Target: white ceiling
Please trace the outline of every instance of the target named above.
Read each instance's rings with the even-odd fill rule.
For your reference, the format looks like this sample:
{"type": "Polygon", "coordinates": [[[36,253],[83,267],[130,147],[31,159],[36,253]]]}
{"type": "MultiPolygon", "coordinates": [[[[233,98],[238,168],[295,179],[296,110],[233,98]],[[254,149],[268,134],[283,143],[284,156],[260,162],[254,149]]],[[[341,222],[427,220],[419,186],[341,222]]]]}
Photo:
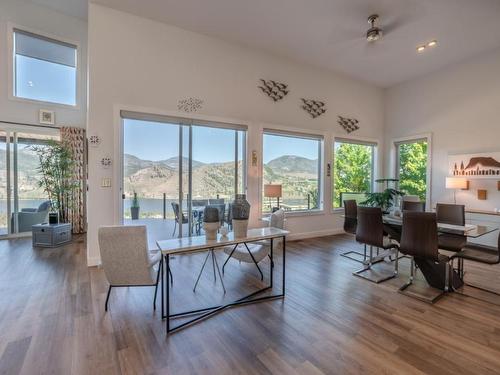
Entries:
{"type": "MultiPolygon", "coordinates": [[[[480,53],[500,47],[500,0],[209,0],[91,0],[97,3],[208,35],[263,49],[282,56],[339,72],[384,87],[388,87],[409,79],[417,77],[480,53]],[[364,38],[368,25],[366,18],[373,13],[380,14],[380,27],[388,29],[383,39],[375,44],[368,45],[364,38]],[[438,47],[421,54],[416,53],[416,45],[434,39],[438,40],[438,47]]],[[[32,0],[38,2],[62,4],[84,2],[87,0],[32,0]]]]}
{"type": "Polygon", "coordinates": [[[45,6],[64,14],[78,18],[83,20],[87,20],[88,10],[88,0],[29,0],[32,2],[39,5],[45,6]]]}

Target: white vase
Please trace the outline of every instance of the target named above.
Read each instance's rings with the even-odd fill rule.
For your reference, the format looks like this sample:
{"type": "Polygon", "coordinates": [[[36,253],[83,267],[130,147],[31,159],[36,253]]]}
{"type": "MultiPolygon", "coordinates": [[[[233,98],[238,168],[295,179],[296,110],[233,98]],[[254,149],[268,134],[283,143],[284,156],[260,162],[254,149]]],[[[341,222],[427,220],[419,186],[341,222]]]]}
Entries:
{"type": "Polygon", "coordinates": [[[206,223],[206,221],[203,225],[203,228],[205,232],[206,239],[209,240],[216,240],[217,238],[217,230],[219,229],[220,223],[218,222],[210,222],[206,223]]]}
{"type": "Polygon", "coordinates": [[[232,219],[233,230],[235,239],[236,238],[243,238],[247,236],[248,223],[248,219],[242,219],[244,220],[238,219],[232,219]]]}

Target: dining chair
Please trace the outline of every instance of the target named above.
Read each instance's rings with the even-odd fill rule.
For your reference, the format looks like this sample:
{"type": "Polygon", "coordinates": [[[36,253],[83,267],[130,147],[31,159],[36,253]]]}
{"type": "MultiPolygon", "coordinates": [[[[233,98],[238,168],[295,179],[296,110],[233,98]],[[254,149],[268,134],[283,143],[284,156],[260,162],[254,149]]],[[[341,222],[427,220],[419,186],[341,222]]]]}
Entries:
{"type": "Polygon", "coordinates": [[[209,205],[224,204],[225,204],[225,199],[223,198],[218,198],[214,199],[209,199],[208,202],[209,205]]]}
{"type": "MultiPolygon", "coordinates": [[[[348,234],[356,235],[357,219],[357,200],[343,200],[344,214],[344,231],[348,234]]],[[[363,263],[366,259],[366,250],[364,254],[360,252],[353,250],[344,252],[340,255],[347,258],[358,262],[363,263]],[[361,260],[357,257],[351,255],[354,254],[364,258],[361,260]]]]}
{"type": "MultiPolygon", "coordinates": [[[[460,252],[453,254],[451,257],[452,267],[453,265],[453,261],[456,259],[463,261],[470,261],[483,264],[492,265],[500,264],[500,233],[498,237],[497,247],[495,247],[471,243],[467,243],[460,252]]],[[[463,283],[468,286],[498,295],[500,295],[500,293],[484,287],[479,286],[474,284],[467,283],[463,283]]]]}
{"type": "Polygon", "coordinates": [[[171,203],[175,218],[174,227],[172,235],[172,238],[175,234],[176,228],[177,228],[177,224],[181,224],[179,223],[185,224],[189,222],[188,218],[185,216],[183,212],[181,212],[179,204],[175,202],[171,203]]]}
{"type": "Polygon", "coordinates": [[[398,272],[398,245],[392,242],[389,238],[384,236],[384,227],[381,207],[365,207],[359,206],[357,209],[357,218],[356,241],[364,245],[364,254],[366,257],[367,247],[370,246],[369,256],[364,268],[354,272],[354,275],[376,283],[379,283],[395,277],[398,272]],[[374,260],[382,259],[388,256],[390,257],[394,252],[396,256],[394,271],[389,273],[377,270],[376,275],[372,275],[371,269],[374,264],[374,260]],[[374,258],[373,253],[373,248],[382,249],[386,252],[379,254],[374,258]]]}
{"type": "MultiPolygon", "coordinates": [[[[462,226],[465,226],[465,205],[448,204],[438,203],[436,206],[437,223],[441,223],[462,226]]],[[[451,234],[440,234],[438,238],[439,248],[447,251],[460,252],[467,242],[467,236],[451,234]]]]}
{"type": "MultiPolygon", "coordinates": [[[[104,272],[109,284],[105,305],[105,311],[107,311],[110,294],[112,288],[120,287],[155,286],[153,302],[153,309],[156,309],[156,301],[158,285],[162,270],[161,253],[159,252],[154,253],[148,250],[147,231],[146,226],[141,225],[139,226],[104,226],[99,228],[98,233],[98,241],[102,264],[104,272]],[[157,271],[153,270],[157,265],[157,271]]],[[[169,270],[172,284],[173,282],[172,275],[169,270]]]]}
{"type": "Polygon", "coordinates": [[[418,202],[414,201],[403,201],[402,204],[402,211],[425,212],[425,202],[419,201],[418,202]]]}
{"type": "MultiPolygon", "coordinates": [[[[403,226],[399,251],[407,256],[411,258],[410,263],[410,276],[408,282],[401,286],[399,290],[403,291],[413,283],[415,275],[415,258],[425,261],[430,261],[434,264],[444,265],[445,272],[444,287],[444,292],[448,292],[450,283],[451,265],[451,261],[450,257],[439,253],[438,240],[437,217],[435,213],[425,212],[416,212],[406,211],[403,216],[403,226]]],[[[436,300],[437,297],[431,301],[433,302],[436,300]]],[[[425,298],[418,298],[425,300],[425,298]]]]}
{"type": "MultiPolygon", "coordinates": [[[[229,260],[232,258],[245,263],[254,263],[259,273],[262,281],[263,279],[263,274],[258,264],[268,256],[271,262],[271,267],[275,267],[270,254],[270,241],[260,241],[258,242],[248,244],[244,243],[229,247],[225,247],[224,251],[228,256],[222,267],[222,273],[224,274],[225,267],[229,260]]],[[[283,209],[279,209],[270,215],[269,227],[284,229],[285,221],[285,213],[283,209]]],[[[282,246],[282,239],[274,239],[273,242],[273,251],[278,247],[282,246]]]]}

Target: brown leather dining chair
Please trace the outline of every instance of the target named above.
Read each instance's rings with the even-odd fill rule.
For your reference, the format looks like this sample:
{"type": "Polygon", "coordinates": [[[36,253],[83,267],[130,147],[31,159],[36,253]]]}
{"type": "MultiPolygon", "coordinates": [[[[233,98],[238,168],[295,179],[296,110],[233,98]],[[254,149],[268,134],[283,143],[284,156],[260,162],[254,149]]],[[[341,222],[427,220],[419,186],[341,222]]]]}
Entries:
{"type": "MultiPolygon", "coordinates": [[[[437,221],[441,223],[461,226],[465,225],[465,205],[446,204],[438,203],[436,206],[436,211],[437,221]]],[[[440,249],[458,252],[465,246],[467,241],[465,236],[450,234],[440,234],[438,241],[440,249]]]]}
{"type": "Polygon", "coordinates": [[[418,202],[414,201],[403,201],[402,204],[402,211],[424,212],[425,212],[425,202],[419,201],[418,202]]]}
{"type": "MultiPolygon", "coordinates": [[[[455,258],[461,261],[470,261],[483,264],[492,265],[500,264],[500,234],[498,237],[498,244],[496,248],[489,246],[471,243],[466,244],[461,251],[451,256],[452,265],[455,258]]],[[[484,287],[472,284],[466,283],[464,280],[464,284],[468,286],[498,295],[500,295],[500,293],[484,287]]]]}
{"type": "Polygon", "coordinates": [[[384,228],[381,208],[375,207],[357,207],[357,217],[356,240],[358,242],[364,244],[364,253],[366,257],[367,246],[370,246],[369,258],[365,263],[365,267],[353,273],[355,275],[376,283],[379,283],[395,277],[398,272],[398,245],[390,241],[390,239],[384,236],[384,228]],[[374,261],[382,259],[393,254],[395,252],[396,258],[394,271],[389,273],[377,270],[375,277],[371,272],[374,261]],[[374,258],[373,253],[373,246],[386,251],[374,258]]]}
{"type": "MultiPolygon", "coordinates": [[[[357,204],[356,200],[343,200],[344,212],[344,231],[349,234],[355,235],[357,226],[357,204]]],[[[352,250],[344,252],[340,255],[347,258],[358,262],[363,263],[366,259],[366,249],[364,253],[365,254],[352,250]],[[354,254],[359,256],[357,257],[352,255],[354,254]],[[360,258],[364,258],[361,260],[360,258]]]]}
{"type": "Polygon", "coordinates": [[[406,211],[403,216],[403,227],[399,251],[411,258],[410,275],[408,282],[401,287],[399,291],[403,291],[412,284],[415,276],[415,258],[424,261],[428,261],[438,265],[445,264],[444,292],[448,292],[450,283],[450,257],[444,255],[439,253],[438,244],[437,218],[435,213],[417,212],[406,211]]]}

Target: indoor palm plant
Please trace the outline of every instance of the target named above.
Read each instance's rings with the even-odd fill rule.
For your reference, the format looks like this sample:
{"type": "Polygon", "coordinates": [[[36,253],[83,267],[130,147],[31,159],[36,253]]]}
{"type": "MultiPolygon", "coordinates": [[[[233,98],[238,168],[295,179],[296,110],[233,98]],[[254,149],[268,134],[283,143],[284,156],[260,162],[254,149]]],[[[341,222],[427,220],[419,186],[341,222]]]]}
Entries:
{"type": "Polygon", "coordinates": [[[62,142],[50,140],[45,144],[32,146],[31,148],[38,157],[39,161],[38,169],[41,175],[41,179],[38,183],[44,190],[47,194],[51,205],[51,211],[57,214],[59,222],[65,223],[69,222],[69,210],[73,203],[74,190],[78,187],[78,183],[74,179],[74,173],[75,162],[70,148],[62,142]]]}
{"type": "Polygon", "coordinates": [[[380,207],[384,213],[388,213],[391,207],[393,207],[396,203],[397,197],[405,195],[404,193],[398,190],[394,187],[388,187],[391,182],[395,183],[399,181],[396,179],[380,179],[375,181],[378,183],[385,183],[386,185],[385,189],[381,192],[366,193],[367,198],[362,204],[374,207],[380,207]]]}

